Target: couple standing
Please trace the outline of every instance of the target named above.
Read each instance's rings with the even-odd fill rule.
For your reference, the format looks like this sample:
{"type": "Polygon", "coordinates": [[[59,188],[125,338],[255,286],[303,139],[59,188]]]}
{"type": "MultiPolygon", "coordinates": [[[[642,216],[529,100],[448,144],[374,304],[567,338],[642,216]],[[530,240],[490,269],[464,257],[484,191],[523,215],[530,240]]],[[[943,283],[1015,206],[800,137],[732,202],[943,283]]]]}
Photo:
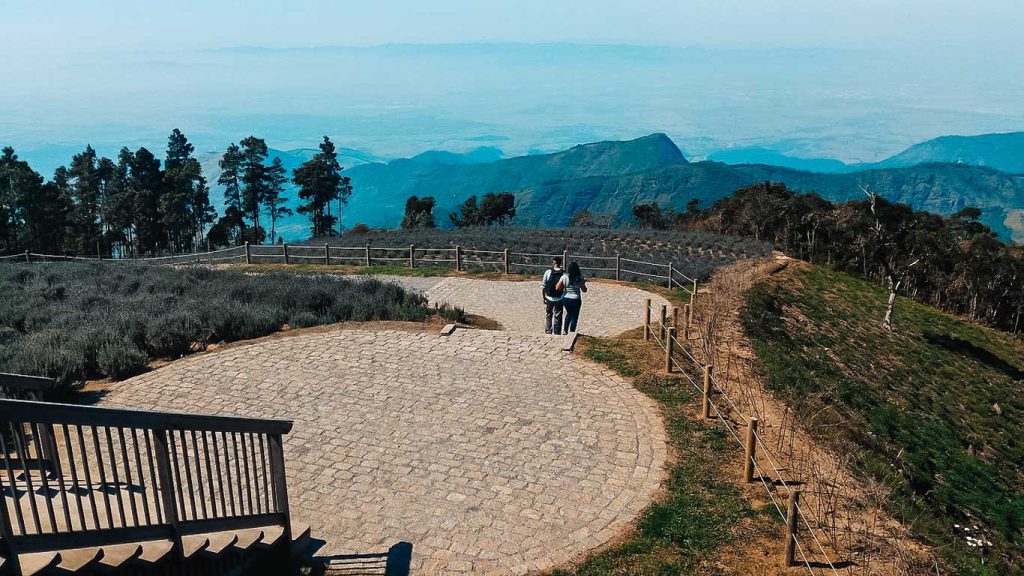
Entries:
{"type": "Polygon", "coordinates": [[[567,270],[562,270],[562,259],[557,257],[552,260],[552,266],[544,273],[542,281],[542,293],[546,309],[545,324],[545,334],[552,334],[561,335],[576,331],[578,319],[582,303],[581,294],[587,291],[586,281],[583,277],[577,262],[570,263],[567,270]],[[563,308],[565,313],[565,319],[563,327],[563,308]]]}

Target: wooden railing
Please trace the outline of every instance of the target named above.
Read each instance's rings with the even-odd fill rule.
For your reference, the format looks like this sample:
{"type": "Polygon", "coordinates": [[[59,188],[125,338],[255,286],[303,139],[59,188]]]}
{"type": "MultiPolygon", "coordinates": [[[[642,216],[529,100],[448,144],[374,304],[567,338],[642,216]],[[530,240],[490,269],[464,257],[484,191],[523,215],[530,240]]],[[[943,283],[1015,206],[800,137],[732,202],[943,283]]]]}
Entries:
{"type": "Polygon", "coordinates": [[[169,538],[180,548],[184,535],[281,525],[287,543],[291,536],[282,439],[291,429],[291,421],[164,413],[16,400],[0,400],[0,451],[3,460],[0,481],[6,501],[0,508],[0,535],[5,559],[17,558],[17,554],[169,538]]]}
{"type": "MultiPolygon", "coordinates": [[[[567,250],[560,253],[531,253],[502,250],[483,250],[467,249],[460,246],[432,248],[412,245],[407,247],[308,245],[271,244],[267,245],[245,245],[215,251],[148,258],[102,260],[106,262],[144,262],[162,264],[225,264],[234,263],[257,264],[294,264],[366,266],[383,265],[414,268],[427,267],[451,268],[457,271],[475,270],[492,270],[506,274],[538,272],[550,266],[552,258],[559,257],[566,263],[575,260],[579,262],[582,271],[590,276],[625,281],[636,281],[662,285],[668,288],[680,288],[691,293],[696,293],[698,280],[685,274],[672,262],[663,263],[629,259],[617,254],[612,257],[571,253],[567,250]]],[[[84,261],[98,261],[94,258],[27,253],[6,257],[11,262],[84,261]]]]}

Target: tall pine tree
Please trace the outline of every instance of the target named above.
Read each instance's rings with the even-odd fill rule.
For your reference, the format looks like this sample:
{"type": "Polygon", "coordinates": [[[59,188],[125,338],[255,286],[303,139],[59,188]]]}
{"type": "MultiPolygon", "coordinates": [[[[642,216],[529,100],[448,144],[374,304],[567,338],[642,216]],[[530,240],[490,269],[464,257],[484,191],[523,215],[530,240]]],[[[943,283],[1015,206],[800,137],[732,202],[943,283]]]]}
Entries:
{"type": "Polygon", "coordinates": [[[269,191],[268,168],[265,164],[268,152],[265,140],[250,136],[241,141],[241,160],[240,164],[241,196],[244,212],[248,214],[252,221],[253,229],[252,240],[260,244],[265,234],[261,227],[259,215],[269,191]]]}
{"type": "Polygon", "coordinates": [[[195,248],[203,227],[212,220],[213,214],[209,203],[208,188],[199,163],[193,156],[194,148],[179,130],[175,128],[169,137],[165,164],[164,189],[160,199],[161,222],[166,232],[168,245],[171,251],[180,252],[195,248]]]}
{"type": "Polygon", "coordinates": [[[299,213],[310,215],[312,234],[316,237],[334,235],[334,225],[339,219],[331,214],[331,202],[337,199],[339,203],[339,213],[352,191],[349,179],[341,176],[342,169],[338,161],[335,147],[329,137],[325,136],[319,147],[321,151],[293,172],[293,182],[300,187],[299,197],[307,201],[298,208],[299,213]]]}
{"type": "Polygon", "coordinates": [[[284,190],[284,185],[287,181],[286,171],[280,158],[275,156],[267,170],[268,184],[267,196],[265,200],[266,210],[271,220],[271,227],[270,238],[272,243],[278,240],[276,224],[278,219],[293,213],[291,209],[286,206],[286,199],[281,195],[284,190]]]}

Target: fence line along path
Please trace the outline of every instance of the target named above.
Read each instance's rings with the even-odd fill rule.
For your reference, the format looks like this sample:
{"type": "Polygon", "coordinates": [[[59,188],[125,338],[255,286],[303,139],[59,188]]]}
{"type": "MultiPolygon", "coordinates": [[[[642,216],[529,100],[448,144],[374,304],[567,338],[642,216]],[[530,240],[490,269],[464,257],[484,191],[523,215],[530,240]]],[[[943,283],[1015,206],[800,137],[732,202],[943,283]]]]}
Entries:
{"type": "MultiPolygon", "coordinates": [[[[589,276],[625,281],[659,284],[669,288],[681,288],[694,295],[698,289],[698,279],[685,274],[677,262],[654,262],[625,258],[618,254],[612,256],[577,254],[565,250],[559,253],[529,253],[507,248],[500,250],[476,250],[459,247],[386,247],[367,245],[361,247],[321,245],[251,245],[247,242],[241,246],[206,252],[155,257],[109,259],[105,261],[184,265],[237,263],[254,264],[284,264],[372,266],[376,265],[405,266],[411,268],[434,267],[451,268],[457,271],[491,270],[509,274],[538,274],[548,267],[553,258],[561,258],[563,262],[578,261],[583,272],[589,276]]],[[[40,254],[28,252],[0,257],[0,262],[91,261],[104,261],[98,257],[40,254]]]]}

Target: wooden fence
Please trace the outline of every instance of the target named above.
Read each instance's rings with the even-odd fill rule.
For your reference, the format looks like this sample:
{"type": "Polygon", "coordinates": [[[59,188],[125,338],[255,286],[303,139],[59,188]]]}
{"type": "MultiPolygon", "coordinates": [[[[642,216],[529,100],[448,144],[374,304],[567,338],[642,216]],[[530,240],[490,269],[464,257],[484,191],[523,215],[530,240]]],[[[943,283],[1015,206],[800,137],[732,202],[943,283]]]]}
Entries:
{"type": "Polygon", "coordinates": [[[744,451],[744,456],[741,477],[744,483],[760,482],[764,487],[773,506],[786,527],[782,559],[785,566],[804,566],[810,574],[829,573],[837,576],[838,572],[800,504],[801,489],[787,483],[776,458],[772,455],[758,430],[759,420],[755,417],[745,417],[716,379],[713,366],[699,362],[692,354],[690,345],[694,319],[692,304],[684,304],[682,311],[663,305],[656,311],[648,298],[643,309],[643,339],[657,344],[664,352],[663,370],[668,373],[677,373],[684,377],[701,397],[700,417],[705,420],[717,420],[744,451]],[[739,414],[744,425],[741,429],[718,408],[720,404],[728,405],[733,414],[739,414]],[[801,540],[801,534],[805,531],[812,545],[805,545],[801,540]],[[764,461],[768,463],[774,478],[763,466],[764,461]],[[780,485],[782,494],[777,494],[780,485]]]}
{"type": "Polygon", "coordinates": [[[274,244],[270,245],[251,245],[247,242],[242,246],[207,252],[135,259],[103,259],[74,256],[50,255],[27,252],[3,257],[8,262],[86,261],[162,263],[175,265],[243,263],[248,264],[308,264],[363,266],[387,265],[412,268],[433,267],[451,268],[456,271],[487,270],[510,274],[539,272],[549,267],[552,259],[558,257],[565,263],[575,260],[580,264],[581,270],[593,277],[658,284],[670,288],[682,288],[692,295],[697,292],[698,280],[683,273],[672,262],[662,263],[630,259],[617,254],[613,256],[598,256],[572,253],[567,250],[560,253],[532,253],[511,251],[507,248],[499,251],[466,249],[460,246],[436,248],[411,245],[406,247],[307,245],[274,244]]]}

